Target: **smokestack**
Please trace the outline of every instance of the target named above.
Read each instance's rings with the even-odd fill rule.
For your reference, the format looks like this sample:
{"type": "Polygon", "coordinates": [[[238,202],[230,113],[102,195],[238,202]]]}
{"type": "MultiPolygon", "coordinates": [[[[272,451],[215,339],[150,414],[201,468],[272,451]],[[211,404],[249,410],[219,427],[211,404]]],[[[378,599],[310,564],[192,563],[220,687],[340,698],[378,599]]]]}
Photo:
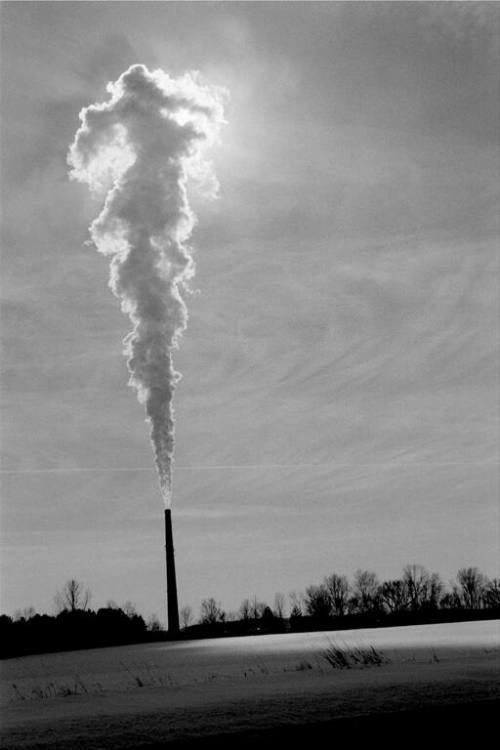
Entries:
{"type": "Polygon", "coordinates": [[[106,194],[102,210],[90,226],[91,239],[100,253],[111,257],[109,286],[121,303],[122,311],[129,315],[134,328],[124,339],[130,385],[136,389],[151,426],[151,438],[165,512],[168,630],[172,636],[180,632],[171,517],[172,469],[175,440],[173,395],[181,375],[173,367],[173,353],[178,347],[189,318],[185,298],[196,270],[188,241],[195,224],[195,217],[188,203],[188,183],[197,183],[207,196],[216,197],[218,184],[204,155],[206,147],[216,142],[219,131],[224,122],[223,104],[226,94],[220,87],[204,84],[195,72],[174,79],[162,70],[149,71],[144,65],[135,64],[107,86],[108,100],[85,107],[80,113],[80,124],[68,154],[71,178],[88,185],[95,195],[106,194]]]}
{"type": "Polygon", "coordinates": [[[177,592],[173,539],[171,515],[171,511],[168,507],[165,511],[165,538],[166,560],[167,594],[168,633],[176,636],[179,632],[179,618],[177,592]]]}

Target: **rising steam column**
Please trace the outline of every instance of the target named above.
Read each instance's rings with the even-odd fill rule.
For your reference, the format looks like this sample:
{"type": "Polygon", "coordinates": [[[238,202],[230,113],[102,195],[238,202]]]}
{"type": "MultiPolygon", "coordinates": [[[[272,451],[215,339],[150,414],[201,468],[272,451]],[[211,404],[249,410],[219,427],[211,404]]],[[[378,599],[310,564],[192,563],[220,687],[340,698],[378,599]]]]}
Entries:
{"type": "Polygon", "coordinates": [[[168,507],[165,511],[165,538],[166,560],[167,592],[168,631],[170,635],[177,635],[179,632],[179,618],[177,592],[175,563],[171,515],[171,511],[168,507]]]}
{"type": "MultiPolygon", "coordinates": [[[[100,253],[111,257],[109,286],[131,319],[134,328],[124,341],[130,385],[136,388],[139,401],[145,406],[161,492],[167,507],[170,503],[172,464],[175,441],[173,394],[180,375],[174,369],[172,356],[187,325],[188,316],[183,290],[194,273],[195,266],[188,240],[196,220],[187,200],[188,177],[200,174],[200,166],[205,176],[208,165],[204,158],[204,148],[214,143],[224,122],[222,88],[198,82],[198,77],[189,73],[174,79],[159,68],[151,72],[144,65],[134,64],[115,81],[108,84],[109,101],[89,105],[80,111],[80,124],[68,154],[72,177],[101,193],[105,184],[109,188],[101,211],[90,227],[91,239],[100,253]]],[[[180,632],[170,509],[165,512],[167,580],[168,629],[171,636],[180,632]]]]}

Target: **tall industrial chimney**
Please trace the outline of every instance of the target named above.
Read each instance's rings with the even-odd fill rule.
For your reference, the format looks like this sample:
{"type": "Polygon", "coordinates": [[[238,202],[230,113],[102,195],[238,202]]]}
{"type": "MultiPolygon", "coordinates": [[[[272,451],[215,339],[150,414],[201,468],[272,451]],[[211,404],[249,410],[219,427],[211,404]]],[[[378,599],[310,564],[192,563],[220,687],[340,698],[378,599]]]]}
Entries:
{"type": "Polygon", "coordinates": [[[168,634],[176,636],[179,632],[179,617],[175,565],[171,515],[171,511],[168,507],[165,511],[165,537],[166,559],[167,593],[168,634]]]}

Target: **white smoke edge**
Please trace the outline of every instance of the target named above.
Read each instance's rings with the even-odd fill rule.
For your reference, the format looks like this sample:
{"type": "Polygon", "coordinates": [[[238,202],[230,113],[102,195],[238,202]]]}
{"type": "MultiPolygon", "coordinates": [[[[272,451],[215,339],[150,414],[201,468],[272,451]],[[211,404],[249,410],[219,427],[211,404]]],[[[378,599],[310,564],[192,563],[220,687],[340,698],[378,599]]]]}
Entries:
{"type": "Polygon", "coordinates": [[[209,162],[204,159],[204,148],[214,143],[224,122],[224,100],[228,95],[219,87],[203,84],[196,71],[174,79],[160,69],[151,72],[142,64],[133,65],[116,80],[107,85],[108,101],[89,105],[80,111],[81,124],[67,154],[71,178],[87,184],[93,193],[106,193],[103,209],[90,226],[91,239],[100,253],[111,256],[109,285],[133,323],[133,329],[123,341],[130,376],[129,384],[136,389],[139,401],[144,404],[151,427],[151,439],[161,492],[166,508],[171,505],[173,456],[175,444],[174,392],[181,375],[173,367],[172,354],[177,347],[188,322],[188,312],[183,296],[195,271],[188,241],[196,220],[187,199],[188,177],[210,184],[213,198],[218,187],[209,162]]]}

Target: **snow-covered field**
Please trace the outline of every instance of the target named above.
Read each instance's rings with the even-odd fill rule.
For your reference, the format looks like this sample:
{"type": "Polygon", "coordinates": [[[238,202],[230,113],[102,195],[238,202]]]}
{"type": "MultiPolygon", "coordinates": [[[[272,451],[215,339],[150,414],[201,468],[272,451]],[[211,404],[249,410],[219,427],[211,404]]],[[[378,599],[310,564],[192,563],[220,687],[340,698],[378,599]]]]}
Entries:
{"type": "Polygon", "coordinates": [[[500,620],[379,629],[274,635],[138,645],[24,657],[1,662],[2,747],[124,748],[217,734],[321,722],[337,718],[436,706],[453,705],[500,698],[499,676],[500,654],[500,620]],[[347,666],[333,668],[324,656],[327,648],[340,649],[347,658],[347,666]]]}

